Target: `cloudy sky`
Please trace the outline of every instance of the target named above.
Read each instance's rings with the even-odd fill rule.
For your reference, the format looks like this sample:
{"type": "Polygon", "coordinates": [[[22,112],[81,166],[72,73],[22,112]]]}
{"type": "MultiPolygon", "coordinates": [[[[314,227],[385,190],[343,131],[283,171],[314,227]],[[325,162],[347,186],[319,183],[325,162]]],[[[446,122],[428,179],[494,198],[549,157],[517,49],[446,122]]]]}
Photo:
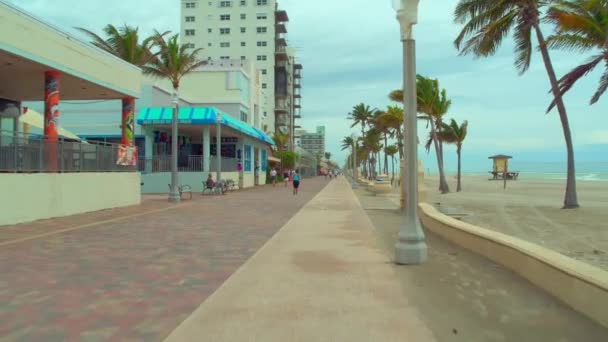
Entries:
{"type": "MultiPolygon", "coordinates": [[[[386,97],[389,91],[400,87],[402,58],[398,26],[389,0],[282,0],[279,5],[288,11],[290,22],[288,26],[289,43],[297,48],[300,61],[304,64],[302,126],[307,129],[314,129],[316,125],[326,125],[328,150],[341,162],[346,153],[340,150],[340,140],[352,131],[346,117],[353,105],[362,102],[381,109],[390,103],[386,97]]],[[[421,0],[419,22],[416,28],[418,73],[439,79],[454,104],[446,117],[469,121],[470,133],[464,148],[464,156],[473,158],[492,153],[524,153],[528,151],[562,151],[564,146],[562,130],[556,112],[545,115],[544,110],[550,98],[548,81],[539,54],[535,55],[531,69],[520,77],[513,67],[512,44],[510,38],[495,57],[484,59],[459,56],[452,43],[460,28],[451,21],[456,0],[421,0]]],[[[132,0],[9,0],[14,4],[68,31],[76,25],[98,30],[108,23],[137,25],[146,33],[154,29],[179,31],[179,0],[148,0],[144,2],[132,0]]],[[[589,106],[588,101],[599,79],[597,71],[575,87],[566,99],[575,146],[580,147],[590,144],[608,144],[607,94],[595,106],[589,106]]],[[[573,53],[552,52],[553,62],[560,76],[587,58],[573,53]]],[[[420,125],[420,137],[426,136],[425,125],[420,125]]]]}

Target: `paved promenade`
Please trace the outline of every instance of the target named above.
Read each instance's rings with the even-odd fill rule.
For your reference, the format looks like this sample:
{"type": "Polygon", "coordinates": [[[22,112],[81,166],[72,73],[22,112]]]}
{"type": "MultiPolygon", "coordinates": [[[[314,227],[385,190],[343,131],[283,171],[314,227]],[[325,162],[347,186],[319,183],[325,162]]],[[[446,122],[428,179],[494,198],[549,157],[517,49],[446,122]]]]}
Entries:
{"type": "Polygon", "coordinates": [[[351,341],[415,342],[434,341],[432,334],[404,295],[388,258],[377,246],[373,232],[374,228],[345,180],[341,178],[333,181],[294,217],[255,255],[230,278],[169,336],[167,342],[196,341],[291,341],[351,341]]]}
{"type": "Polygon", "coordinates": [[[194,196],[194,200],[176,206],[168,204],[164,196],[144,202],[141,206],[99,212],[8,227],[0,227],[0,341],[161,341],[166,337],[328,183],[323,179],[303,179],[300,194],[294,197],[289,188],[267,186],[221,196],[194,196]]]}

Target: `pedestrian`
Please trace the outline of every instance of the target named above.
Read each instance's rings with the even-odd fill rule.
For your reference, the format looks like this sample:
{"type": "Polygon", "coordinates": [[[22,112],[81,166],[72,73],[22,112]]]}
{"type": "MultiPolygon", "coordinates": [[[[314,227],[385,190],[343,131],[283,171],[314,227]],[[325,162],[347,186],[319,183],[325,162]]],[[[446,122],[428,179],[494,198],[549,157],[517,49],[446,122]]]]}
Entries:
{"type": "Polygon", "coordinates": [[[298,194],[298,190],[300,183],[300,178],[297,172],[295,170],[292,177],[293,189],[293,195],[297,195],[298,194]]]}
{"type": "Polygon", "coordinates": [[[270,173],[271,182],[274,188],[276,185],[277,172],[275,168],[273,168],[270,172],[270,173]]]}

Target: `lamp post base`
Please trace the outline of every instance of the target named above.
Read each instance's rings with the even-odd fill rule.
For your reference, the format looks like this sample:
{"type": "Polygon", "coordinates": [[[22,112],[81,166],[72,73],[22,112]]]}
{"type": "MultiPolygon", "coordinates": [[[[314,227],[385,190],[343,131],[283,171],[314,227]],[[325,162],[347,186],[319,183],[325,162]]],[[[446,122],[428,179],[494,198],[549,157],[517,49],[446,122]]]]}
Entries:
{"type": "Polygon", "coordinates": [[[169,199],[168,197],[169,202],[174,203],[180,202],[181,200],[180,194],[178,193],[174,193],[170,192],[169,195],[169,199]]]}
{"type": "Polygon", "coordinates": [[[395,263],[403,265],[412,265],[425,263],[427,259],[427,247],[424,236],[419,223],[415,223],[415,227],[406,227],[407,233],[400,232],[399,234],[398,241],[395,246],[395,263]]]}

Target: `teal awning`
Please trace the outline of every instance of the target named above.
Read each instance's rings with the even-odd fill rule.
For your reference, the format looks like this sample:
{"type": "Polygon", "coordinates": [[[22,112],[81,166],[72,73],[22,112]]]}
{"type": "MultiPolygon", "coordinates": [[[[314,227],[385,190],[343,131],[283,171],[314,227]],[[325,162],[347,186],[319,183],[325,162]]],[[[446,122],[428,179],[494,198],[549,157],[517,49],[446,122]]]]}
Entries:
{"type": "MultiPolygon", "coordinates": [[[[178,124],[203,125],[216,125],[216,116],[219,112],[221,116],[221,124],[251,137],[274,146],[274,141],[263,132],[212,107],[181,107],[178,112],[178,124]]],[[[158,107],[156,108],[142,108],[137,115],[137,123],[144,126],[149,125],[172,125],[172,107],[158,107]]]]}

